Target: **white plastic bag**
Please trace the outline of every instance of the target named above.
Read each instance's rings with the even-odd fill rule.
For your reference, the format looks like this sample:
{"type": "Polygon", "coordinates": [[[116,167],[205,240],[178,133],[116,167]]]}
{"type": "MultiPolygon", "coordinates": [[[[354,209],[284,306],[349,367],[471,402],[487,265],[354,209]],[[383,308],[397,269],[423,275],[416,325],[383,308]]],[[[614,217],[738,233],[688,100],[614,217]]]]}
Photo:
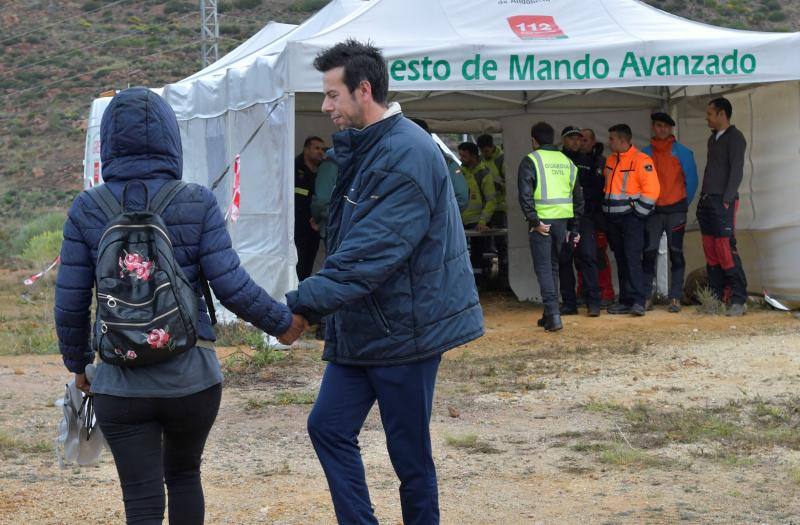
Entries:
{"type": "MultiPolygon", "coordinates": [[[[109,447],[97,423],[92,408],[93,403],[91,396],[86,396],[77,388],[74,379],[66,385],[64,397],[56,401],[55,405],[62,408],[63,417],[58,426],[58,434],[55,441],[57,459],[61,468],[65,468],[68,464],[77,463],[80,467],[95,464],[99,461],[103,449],[109,447]]],[[[94,365],[88,365],[87,370],[87,379],[92,374],[94,365]]]]}

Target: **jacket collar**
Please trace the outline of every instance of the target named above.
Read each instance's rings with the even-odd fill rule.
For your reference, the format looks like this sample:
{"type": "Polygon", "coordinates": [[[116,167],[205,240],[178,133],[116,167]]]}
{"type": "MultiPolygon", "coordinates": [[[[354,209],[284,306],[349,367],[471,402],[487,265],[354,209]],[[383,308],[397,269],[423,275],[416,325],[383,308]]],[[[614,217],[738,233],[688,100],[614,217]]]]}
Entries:
{"type": "Polygon", "coordinates": [[[673,145],[676,141],[675,137],[671,134],[668,138],[661,140],[662,139],[652,138],[651,141],[651,145],[654,151],[663,152],[671,151],[673,145]]]}
{"type": "Polygon", "coordinates": [[[361,156],[378,142],[403,116],[399,104],[393,102],[380,120],[362,129],[346,129],[333,134],[333,156],[338,166],[345,166],[351,163],[355,157],[361,156]]]}

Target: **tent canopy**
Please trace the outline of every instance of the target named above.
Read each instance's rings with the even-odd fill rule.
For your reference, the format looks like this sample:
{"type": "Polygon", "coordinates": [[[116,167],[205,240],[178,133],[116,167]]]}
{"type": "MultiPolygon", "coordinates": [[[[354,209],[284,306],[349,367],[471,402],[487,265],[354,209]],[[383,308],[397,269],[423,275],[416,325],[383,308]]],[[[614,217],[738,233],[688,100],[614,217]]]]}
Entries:
{"type": "MultiPolygon", "coordinates": [[[[734,97],[734,122],[747,133],[749,145],[738,226],[754,247],[748,273],[758,283],[800,299],[800,282],[792,263],[800,252],[800,208],[785,203],[800,200],[800,190],[780,191],[782,176],[800,160],[797,149],[769,147],[777,135],[794,137],[800,130],[800,82],[780,82],[800,80],[800,33],[764,33],[719,28],[675,17],[635,0],[334,0],[298,27],[272,23],[220,61],[178,83],[165,86],[163,93],[180,119],[186,175],[203,185],[222,181],[215,191],[223,210],[229,205],[233,177],[219,178],[241,153],[242,206],[240,222],[229,225],[234,245],[256,281],[278,297],[296,285],[293,243],[293,158],[304,136],[334,131],[329,121],[320,114],[322,78],[312,65],[317,53],[348,38],[374,42],[388,58],[391,98],[401,103],[406,114],[425,117],[438,130],[502,131],[509,175],[530,147],[529,130],[533,118],[546,119],[556,127],[573,123],[596,128],[601,141],[608,124],[628,121],[639,144],[648,139],[650,110],[657,108],[673,110],[681,140],[694,149],[699,169],[703,169],[707,131],[702,115],[707,93],[725,92],[734,97]]],[[[511,283],[520,299],[538,296],[531,275],[526,230],[516,202],[516,185],[508,184],[511,283]]],[[[687,253],[691,264],[697,253],[687,253]]]]}
{"type": "Polygon", "coordinates": [[[800,64],[795,55],[800,43],[799,33],[763,33],[719,28],[676,17],[634,0],[572,0],[525,2],[467,0],[377,0],[337,24],[308,38],[289,37],[283,59],[288,72],[287,91],[320,91],[321,77],[311,66],[314,56],[320,51],[347,38],[374,41],[383,51],[389,63],[392,91],[443,90],[529,90],[610,88],[632,86],[672,86],[768,82],[800,78],[800,64]]]}

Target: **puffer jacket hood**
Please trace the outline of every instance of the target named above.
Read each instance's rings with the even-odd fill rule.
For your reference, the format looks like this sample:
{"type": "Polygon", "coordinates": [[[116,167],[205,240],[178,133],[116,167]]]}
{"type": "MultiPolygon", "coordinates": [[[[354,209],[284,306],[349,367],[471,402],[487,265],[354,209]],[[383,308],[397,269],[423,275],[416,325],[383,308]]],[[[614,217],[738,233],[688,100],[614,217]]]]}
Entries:
{"type": "Polygon", "coordinates": [[[145,87],[135,87],[120,92],[112,100],[104,114],[101,123],[101,158],[103,166],[102,174],[104,181],[126,181],[136,179],[182,179],[182,151],[180,134],[176,117],[172,109],[163,98],[145,87]]]}

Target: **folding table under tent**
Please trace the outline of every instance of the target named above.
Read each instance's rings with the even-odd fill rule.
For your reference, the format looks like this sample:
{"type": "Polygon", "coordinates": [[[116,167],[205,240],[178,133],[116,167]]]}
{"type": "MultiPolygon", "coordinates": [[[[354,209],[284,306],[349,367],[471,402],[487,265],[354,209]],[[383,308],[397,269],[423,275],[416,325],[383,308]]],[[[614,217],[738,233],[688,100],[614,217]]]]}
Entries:
{"type": "MultiPolygon", "coordinates": [[[[185,158],[185,178],[210,185],[217,180],[216,194],[224,210],[231,199],[233,175],[221,175],[238,154],[241,158],[241,219],[229,225],[236,249],[255,280],[278,298],[296,285],[293,227],[293,162],[306,135],[328,136],[335,129],[320,111],[322,76],[311,67],[316,53],[347,38],[369,40],[382,49],[389,63],[391,100],[400,102],[406,115],[426,118],[436,131],[503,132],[508,183],[510,283],[519,299],[539,299],[514,181],[518,162],[530,149],[530,125],[545,119],[557,129],[568,124],[594,128],[602,141],[609,125],[627,121],[635,131],[635,145],[644,146],[649,136],[649,112],[666,108],[676,117],[679,139],[694,150],[700,172],[704,169],[708,130],[702,117],[709,96],[724,93],[734,104],[733,122],[744,132],[749,144],[738,221],[740,247],[752,290],[768,289],[771,295],[800,304],[800,277],[795,270],[800,252],[800,184],[785,184],[800,159],[796,138],[800,130],[800,33],[762,33],[719,28],[675,17],[634,0],[335,0],[298,27],[279,26],[258,42],[249,41],[207,69],[162,90],[180,120],[185,158]]],[[[699,240],[690,235],[686,239],[687,269],[703,265],[699,240]]]]}

